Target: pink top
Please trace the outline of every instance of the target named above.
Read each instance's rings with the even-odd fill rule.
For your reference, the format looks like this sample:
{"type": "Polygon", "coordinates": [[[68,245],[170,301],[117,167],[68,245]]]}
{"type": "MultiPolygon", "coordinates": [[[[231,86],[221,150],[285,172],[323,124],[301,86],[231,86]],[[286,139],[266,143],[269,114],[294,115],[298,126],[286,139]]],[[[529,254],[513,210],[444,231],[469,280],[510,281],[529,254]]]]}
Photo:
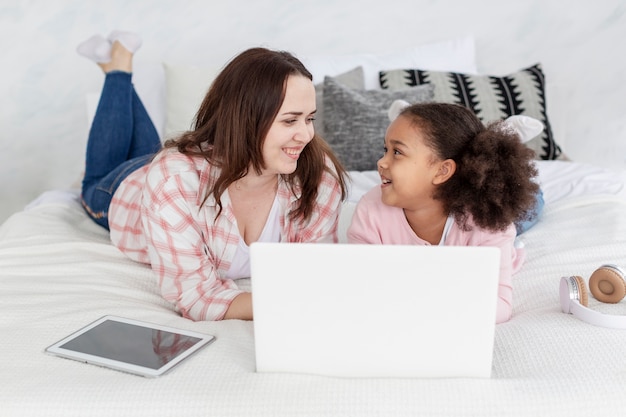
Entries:
{"type": "MultiPolygon", "coordinates": [[[[417,236],[408,223],[402,209],[382,204],[380,187],[376,186],[364,195],[357,205],[350,225],[347,232],[347,238],[350,243],[383,244],[401,244],[430,245],[430,243],[417,236]]],[[[490,232],[475,226],[470,219],[469,224],[473,226],[471,231],[463,231],[454,221],[450,228],[443,243],[449,246],[492,246],[500,248],[501,252],[500,273],[496,322],[501,323],[510,319],[512,311],[512,275],[519,270],[523,262],[524,256],[524,249],[515,247],[516,230],[513,224],[503,232],[490,232]]]]}
{"type": "MultiPolygon", "coordinates": [[[[215,182],[220,170],[210,165],[204,158],[187,156],[171,149],[159,154],[152,163],[134,172],[125,179],[115,193],[109,209],[109,223],[112,242],[131,259],[150,265],[156,276],[163,297],[173,303],[183,316],[195,320],[221,320],[233,299],[242,292],[233,280],[226,277],[238,247],[240,236],[227,190],[221,197],[223,210],[220,216],[216,218],[218,208],[213,197],[209,197],[202,206],[208,184],[215,182]]],[[[341,202],[341,190],[336,178],[325,172],[318,190],[317,207],[311,218],[305,223],[291,221],[287,215],[296,207],[299,193],[293,194],[286,183],[280,179],[276,198],[279,205],[280,242],[337,242],[338,215],[341,202]]]]}

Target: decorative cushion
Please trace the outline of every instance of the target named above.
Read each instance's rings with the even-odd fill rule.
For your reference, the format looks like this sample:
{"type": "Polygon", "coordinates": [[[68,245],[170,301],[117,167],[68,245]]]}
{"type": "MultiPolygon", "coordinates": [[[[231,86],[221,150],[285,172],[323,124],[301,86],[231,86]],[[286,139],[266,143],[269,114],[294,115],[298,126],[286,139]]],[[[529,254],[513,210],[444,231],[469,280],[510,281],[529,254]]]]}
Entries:
{"type": "Polygon", "coordinates": [[[348,170],[356,171],[375,170],[377,161],[382,155],[385,132],[389,124],[388,109],[395,100],[404,100],[410,103],[432,101],[434,87],[430,85],[419,86],[396,91],[372,90],[358,90],[349,88],[330,77],[325,77],[323,96],[325,130],[327,134],[326,139],[348,170]]]}
{"type": "Polygon", "coordinates": [[[505,119],[513,115],[524,115],[532,117],[542,122],[544,126],[542,133],[525,144],[536,152],[537,159],[550,160],[565,158],[560,147],[555,141],[546,111],[545,77],[540,64],[537,64],[506,76],[476,75],[452,72],[432,71],[417,69],[402,69],[383,71],[379,72],[381,88],[393,91],[418,85],[429,84],[434,85],[434,101],[458,103],[471,108],[483,122],[487,123],[492,121],[505,119]]]}
{"type": "MultiPolygon", "coordinates": [[[[334,77],[338,82],[350,88],[357,89],[364,89],[364,77],[363,68],[359,66],[349,71],[334,77]]],[[[324,128],[324,112],[323,99],[324,83],[322,82],[315,85],[317,110],[314,123],[315,131],[321,137],[326,138],[326,134],[324,128]]]]}

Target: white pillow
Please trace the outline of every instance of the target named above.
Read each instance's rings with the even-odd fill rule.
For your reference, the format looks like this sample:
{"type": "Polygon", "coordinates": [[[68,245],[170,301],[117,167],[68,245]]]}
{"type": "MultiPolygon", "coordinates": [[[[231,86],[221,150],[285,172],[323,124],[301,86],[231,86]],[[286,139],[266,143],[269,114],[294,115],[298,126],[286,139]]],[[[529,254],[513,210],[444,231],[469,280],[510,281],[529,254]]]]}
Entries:
{"type": "Polygon", "coordinates": [[[426,68],[433,71],[450,71],[476,74],[477,70],[474,39],[471,35],[454,39],[421,45],[400,51],[387,53],[378,55],[374,54],[362,54],[327,56],[311,56],[299,57],[312,74],[314,83],[323,82],[325,76],[334,77],[355,67],[362,66],[364,70],[365,89],[380,89],[379,76],[379,71],[415,67],[426,68]]]}
{"type": "Polygon", "coordinates": [[[210,85],[220,71],[219,67],[211,68],[197,66],[181,65],[176,65],[165,63],[163,65],[165,71],[166,87],[166,121],[164,135],[167,137],[189,130],[201,103],[210,85]]]}

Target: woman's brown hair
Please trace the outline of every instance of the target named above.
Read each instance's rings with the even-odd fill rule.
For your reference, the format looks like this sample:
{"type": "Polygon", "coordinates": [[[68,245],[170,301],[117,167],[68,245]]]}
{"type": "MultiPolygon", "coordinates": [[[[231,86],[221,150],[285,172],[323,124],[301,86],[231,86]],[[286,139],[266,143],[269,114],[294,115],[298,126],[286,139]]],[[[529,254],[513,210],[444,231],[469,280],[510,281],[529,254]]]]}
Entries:
{"type": "MultiPolygon", "coordinates": [[[[301,75],[312,81],[312,75],[298,59],[288,52],[256,47],[244,51],[232,59],[214,80],[204,98],[196,115],[193,128],[177,138],[166,141],[165,148],[175,147],[183,154],[203,157],[211,164],[220,168],[221,172],[215,182],[209,185],[206,196],[213,194],[219,207],[218,216],[222,209],[220,197],[230,184],[246,175],[251,168],[260,174],[265,165],[262,153],[265,138],[284,100],[287,80],[290,75],[301,75]]],[[[342,201],[346,196],[346,171],[327,143],[316,134],[300,155],[296,170],[291,174],[283,176],[294,193],[300,187],[301,193],[297,208],[290,213],[290,218],[308,220],[314,211],[318,188],[324,171],[330,172],[337,180],[342,191],[342,201]],[[334,169],[327,167],[326,158],[330,159],[334,169]]]]}

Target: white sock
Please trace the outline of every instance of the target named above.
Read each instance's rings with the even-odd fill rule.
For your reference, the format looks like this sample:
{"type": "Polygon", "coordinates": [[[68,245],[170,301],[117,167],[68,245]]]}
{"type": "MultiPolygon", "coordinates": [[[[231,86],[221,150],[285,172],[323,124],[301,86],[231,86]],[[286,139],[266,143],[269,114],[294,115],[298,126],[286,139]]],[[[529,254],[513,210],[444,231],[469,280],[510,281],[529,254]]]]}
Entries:
{"type": "Polygon", "coordinates": [[[116,41],[120,42],[124,47],[132,53],[134,53],[139,49],[142,44],[142,39],[138,34],[131,32],[126,31],[114,30],[108,35],[108,40],[111,44],[116,41]]]}
{"type": "Polygon", "coordinates": [[[93,36],[79,44],[77,48],[78,53],[97,63],[105,63],[111,61],[111,44],[105,38],[100,35],[93,35],[93,36]]]}

